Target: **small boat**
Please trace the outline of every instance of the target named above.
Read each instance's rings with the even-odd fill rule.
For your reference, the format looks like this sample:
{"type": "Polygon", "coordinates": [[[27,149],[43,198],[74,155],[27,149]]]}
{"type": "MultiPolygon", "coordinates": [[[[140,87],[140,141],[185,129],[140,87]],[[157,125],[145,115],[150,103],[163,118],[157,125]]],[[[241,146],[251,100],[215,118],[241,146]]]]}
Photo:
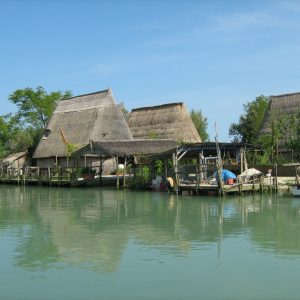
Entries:
{"type": "Polygon", "coordinates": [[[300,163],[298,162],[296,163],[290,163],[282,165],[285,166],[295,167],[295,171],[296,175],[295,180],[295,184],[290,185],[289,187],[290,191],[294,197],[300,197],[300,163]]]}
{"type": "Polygon", "coordinates": [[[294,185],[290,185],[290,190],[293,195],[293,196],[298,197],[300,197],[300,184],[296,184],[294,185]]]}

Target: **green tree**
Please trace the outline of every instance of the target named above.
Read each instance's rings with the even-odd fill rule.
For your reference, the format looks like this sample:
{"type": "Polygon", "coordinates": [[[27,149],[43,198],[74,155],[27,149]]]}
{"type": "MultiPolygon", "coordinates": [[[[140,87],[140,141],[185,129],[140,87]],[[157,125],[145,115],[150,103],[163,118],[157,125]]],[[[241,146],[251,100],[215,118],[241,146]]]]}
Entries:
{"type": "Polygon", "coordinates": [[[7,145],[7,141],[9,140],[10,133],[10,129],[8,123],[8,116],[0,116],[0,157],[5,157],[8,151],[7,145]]]}
{"type": "Polygon", "coordinates": [[[203,116],[201,111],[195,111],[193,108],[190,114],[193,122],[203,142],[207,141],[209,140],[209,136],[207,132],[207,128],[208,124],[207,118],[203,116]]]}
{"type": "Polygon", "coordinates": [[[284,143],[287,148],[292,150],[296,153],[299,154],[300,150],[300,110],[299,112],[291,116],[286,123],[288,124],[286,133],[284,135],[284,143]]]}
{"type": "Polygon", "coordinates": [[[229,130],[229,135],[233,137],[233,141],[238,142],[242,142],[255,144],[258,140],[258,135],[264,116],[269,104],[269,97],[261,95],[254,100],[249,102],[244,105],[244,113],[240,117],[238,123],[232,123],[229,130]]]}
{"type": "Polygon", "coordinates": [[[17,111],[15,114],[11,114],[4,116],[0,116],[0,156],[4,156],[10,153],[27,150],[29,150],[29,155],[33,154],[35,148],[38,143],[49,120],[59,100],[71,97],[72,95],[70,91],[62,92],[58,91],[47,93],[43,87],[37,87],[36,89],[28,88],[16,90],[9,97],[10,101],[17,106],[17,111]]]}
{"type": "Polygon", "coordinates": [[[273,111],[270,116],[270,132],[263,137],[259,137],[259,142],[263,147],[267,153],[269,153],[270,158],[272,162],[274,161],[279,162],[279,158],[278,153],[280,143],[282,147],[285,143],[285,135],[287,135],[289,130],[289,121],[287,117],[278,111],[273,111]]]}
{"type": "Polygon", "coordinates": [[[12,93],[9,97],[10,101],[17,106],[18,110],[15,116],[19,123],[23,126],[28,127],[32,127],[36,129],[41,129],[45,128],[59,100],[68,98],[72,96],[72,92],[68,91],[63,92],[59,91],[55,91],[48,94],[43,87],[37,87],[35,90],[31,88],[19,89],[12,93]]]}

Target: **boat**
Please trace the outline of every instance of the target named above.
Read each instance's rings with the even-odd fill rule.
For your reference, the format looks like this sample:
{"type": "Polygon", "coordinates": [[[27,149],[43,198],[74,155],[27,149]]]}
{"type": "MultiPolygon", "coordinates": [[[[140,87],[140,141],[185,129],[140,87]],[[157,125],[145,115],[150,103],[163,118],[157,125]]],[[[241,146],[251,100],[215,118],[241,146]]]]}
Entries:
{"type": "Polygon", "coordinates": [[[292,163],[284,164],[283,166],[295,167],[295,174],[296,172],[295,180],[295,184],[290,185],[289,187],[290,191],[294,197],[300,197],[300,163],[298,162],[296,163],[292,163]]]}
{"type": "Polygon", "coordinates": [[[293,196],[298,197],[300,197],[300,184],[296,184],[294,185],[290,185],[290,190],[293,196]]]}

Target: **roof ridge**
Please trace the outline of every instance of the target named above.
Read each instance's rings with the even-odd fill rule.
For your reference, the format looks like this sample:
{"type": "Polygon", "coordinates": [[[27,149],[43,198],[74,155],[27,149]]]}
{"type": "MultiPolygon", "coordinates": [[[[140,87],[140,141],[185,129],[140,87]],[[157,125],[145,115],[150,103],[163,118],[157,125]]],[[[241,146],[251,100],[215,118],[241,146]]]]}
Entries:
{"type": "Polygon", "coordinates": [[[182,105],[185,103],[181,102],[170,102],[172,103],[161,104],[163,105],[148,106],[136,108],[132,109],[132,113],[134,111],[144,110],[142,109],[148,109],[161,108],[171,106],[178,105],[182,105]]]}
{"type": "Polygon", "coordinates": [[[106,92],[107,93],[111,94],[111,88],[107,88],[107,89],[94,92],[90,93],[82,94],[74,96],[67,98],[66,98],[62,101],[70,100],[72,99],[81,97],[86,96],[98,94],[102,94],[106,92]]]}
{"type": "Polygon", "coordinates": [[[296,95],[300,95],[300,92],[295,92],[293,93],[289,93],[277,95],[273,95],[269,96],[272,98],[273,97],[282,97],[296,95]]]}

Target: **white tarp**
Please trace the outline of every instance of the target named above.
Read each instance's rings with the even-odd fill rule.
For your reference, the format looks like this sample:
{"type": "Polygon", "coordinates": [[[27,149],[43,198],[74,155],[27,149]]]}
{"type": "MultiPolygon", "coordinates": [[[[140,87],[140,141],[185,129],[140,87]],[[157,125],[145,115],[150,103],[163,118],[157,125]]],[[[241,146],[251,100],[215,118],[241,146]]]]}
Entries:
{"type": "Polygon", "coordinates": [[[246,170],[239,175],[242,177],[250,177],[256,175],[260,175],[261,173],[260,171],[254,168],[251,168],[246,170]]]}

